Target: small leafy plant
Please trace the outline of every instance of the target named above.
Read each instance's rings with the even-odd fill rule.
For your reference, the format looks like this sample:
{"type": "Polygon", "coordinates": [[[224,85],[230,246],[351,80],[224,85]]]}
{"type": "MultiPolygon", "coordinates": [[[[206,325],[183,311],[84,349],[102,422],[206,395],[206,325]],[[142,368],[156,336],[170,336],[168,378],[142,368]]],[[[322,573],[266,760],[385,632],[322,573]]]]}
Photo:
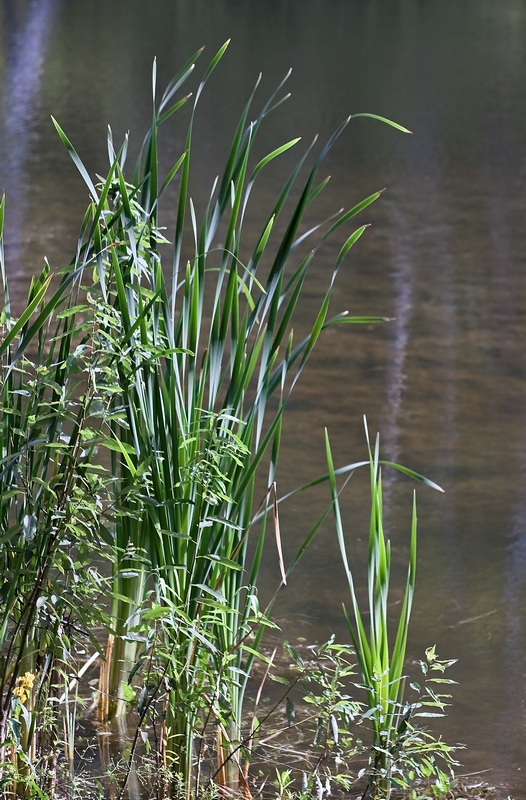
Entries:
{"type": "Polygon", "coordinates": [[[354,687],[351,677],[355,675],[354,652],[350,646],[335,643],[333,636],[326,644],[316,648],[310,648],[309,661],[305,662],[295,648],[287,647],[298,668],[302,672],[301,685],[305,693],[303,700],[312,712],[312,723],[309,759],[314,761],[306,775],[308,784],[317,795],[331,794],[333,785],[348,792],[355,779],[353,761],[364,749],[359,735],[365,707],[348,692],[354,687]]]}
{"type": "Polygon", "coordinates": [[[460,746],[450,746],[421,725],[420,718],[438,718],[443,716],[450,696],[439,691],[435,684],[453,685],[455,681],[447,678],[435,676],[437,672],[442,675],[456,660],[438,660],[434,646],[426,650],[425,660],[419,662],[423,677],[421,683],[410,683],[410,689],[417,694],[414,699],[402,698],[398,705],[398,715],[393,724],[390,740],[391,746],[387,753],[375,742],[370,750],[369,767],[360,771],[358,778],[368,774],[368,790],[374,795],[382,792],[384,783],[389,780],[389,787],[409,794],[418,784],[439,797],[454,786],[455,780],[453,769],[458,763],[452,755],[460,746]],[[384,761],[380,756],[387,756],[384,761]]]}
{"type": "MultiPolygon", "coordinates": [[[[330,641],[319,647],[308,646],[303,654],[289,644],[284,645],[294,664],[295,677],[289,684],[291,692],[298,682],[304,693],[300,702],[294,704],[289,694],[286,699],[286,715],[290,726],[301,732],[302,740],[310,744],[296,770],[277,768],[276,784],[284,796],[330,796],[339,790],[352,791],[366,782],[362,797],[388,798],[384,784],[408,797],[440,797],[455,786],[453,753],[457,749],[446,744],[423,725],[421,718],[442,717],[450,695],[439,691],[443,686],[455,683],[442,675],[455,661],[438,660],[434,647],[428,648],[424,660],[419,662],[422,675],[421,683],[413,682],[409,685],[413,697],[401,698],[396,705],[397,714],[389,731],[384,718],[384,742],[389,734],[390,747],[388,751],[377,740],[367,741],[368,728],[378,715],[379,708],[356,698],[356,689],[363,690],[365,685],[356,681],[356,654],[353,647],[335,643],[333,636],[330,641]]],[[[287,762],[287,754],[298,759],[298,750],[282,741],[280,751],[282,764],[287,762]]]]}

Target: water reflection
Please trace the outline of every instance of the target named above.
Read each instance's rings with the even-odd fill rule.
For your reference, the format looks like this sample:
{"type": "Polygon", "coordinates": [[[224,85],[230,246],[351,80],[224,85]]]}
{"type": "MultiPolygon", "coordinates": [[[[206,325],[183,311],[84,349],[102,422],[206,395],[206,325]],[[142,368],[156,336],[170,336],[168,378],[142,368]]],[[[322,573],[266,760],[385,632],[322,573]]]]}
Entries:
{"type": "Polygon", "coordinates": [[[9,261],[17,263],[24,238],[25,212],[25,197],[29,189],[27,174],[27,162],[36,145],[34,127],[40,108],[39,98],[46,51],[54,19],[61,0],[32,0],[24,13],[13,0],[4,0],[3,9],[4,35],[7,47],[1,124],[0,153],[2,188],[8,195],[9,211],[6,226],[6,247],[9,261]]]}
{"type": "MultiPolygon", "coordinates": [[[[392,461],[400,461],[400,431],[402,404],[406,380],[405,371],[410,331],[410,325],[413,306],[413,247],[407,221],[394,203],[390,207],[393,219],[391,225],[393,230],[391,241],[393,250],[392,257],[394,268],[392,272],[392,280],[394,288],[393,319],[390,328],[390,337],[387,354],[386,384],[387,383],[385,416],[380,425],[384,450],[392,461]]],[[[387,475],[384,480],[387,499],[389,482],[393,477],[392,473],[387,475]]]]}
{"type": "MultiPolygon", "coordinates": [[[[499,766],[502,771],[511,775],[516,768],[521,765],[521,749],[516,738],[521,735],[524,724],[525,659],[526,641],[524,626],[524,602],[526,586],[526,512],[523,503],[516,509],[512,526],[508,539],[506,566],[507,579],[502,597],[505,608],[504,634],[501,660],[503,672],[506,676],[506,684],[500,700],[496,729],[495,744],[499,766]]],[[[525,489],[526,469],[526,462],[521,471],[521,483],[525,489]]]]}

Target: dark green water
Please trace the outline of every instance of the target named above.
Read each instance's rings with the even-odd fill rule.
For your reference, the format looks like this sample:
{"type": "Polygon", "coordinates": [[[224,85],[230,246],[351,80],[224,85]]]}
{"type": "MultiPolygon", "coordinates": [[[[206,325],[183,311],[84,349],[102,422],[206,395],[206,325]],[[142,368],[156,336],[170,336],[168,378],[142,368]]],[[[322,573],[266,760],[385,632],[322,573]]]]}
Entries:
{"type": "MultiPolygon", "coordinates": [[[[223,160],[238,115],[261,69],[264,73],[261,102],[292,66],[288,88],[294,94],[262,131],[261,148],[271,149],[299,134],[306,143],[318,132],[323,141],[347,114],[366,110],[395,119],[415,132],[409,137],[369,120],[353,121],[326,164],[333,177],[319,209],[320,217],[385,186],[387,191],[362,219],[374,224],[352,252],[340,277],[333,310],[394,317],[390,325],[372,329],[339,329],[326,334],[299,386],[289,409],[279,483],[281,494],[324,471],[323,427],[328,426],[338,464],[365,457],[362,415],[367,414],[371,430],[381,430],[384,455],[425,473],[445,488],[445,495],[419,489],[419,567],[410,648],[413,659],[435,642],[440,656],[460,658],[452,676],[459,680],[450,714],[442,726],[446,740],[467,743],[464,772],[491,770],[480,777],[508,784],[516,799],[526,795],[526,0],[149,0],[31,0],[2,0],[0,22],[0,185],[7,193],[7,256],[12,283],[21,294],[46,255],[55,269],[69,260],[88,195],[49,120],[54,114],[93,173],[106,169],[106,124],[111,123],[117,139],[130,129],[132,148],[138,146],[149,120],[151,62],[158,57],[160,86],[203,43],[210,57],[229,36],[233,40],[204,95],[196,124],[200,159],[194,159],[196,199],[206,197],[223,160]]],[[[299,567],[276,611],[287,636],[323,640],[333,633],[345,637],[340,608],[346,592],[333,529],[328,523],[299,567]]],[[[393,545],[395,587],[405,576],[412,484],[386,475],[387,522],[393,545]]],[[[354,476],[344,504],[352,564],[364,572],[367,506],[367,476],[354,476]]],[[[288,556],[329,500],[323,489],[283,508],[282,529],[288,556]]],[[[312,278],[300,328],[310,322],[335,253],[328,248],[312,278]]],[[[261,196],[264,204],[292,163],[284,159],[282,168],[271,170],[261,196]]],[[[168,155],[179,153],[183,132],[175,126],[164,142],[168,155]]],[[[269,591],[278,580],[277,561],[269,551],[264,577],[269,591]]]]}

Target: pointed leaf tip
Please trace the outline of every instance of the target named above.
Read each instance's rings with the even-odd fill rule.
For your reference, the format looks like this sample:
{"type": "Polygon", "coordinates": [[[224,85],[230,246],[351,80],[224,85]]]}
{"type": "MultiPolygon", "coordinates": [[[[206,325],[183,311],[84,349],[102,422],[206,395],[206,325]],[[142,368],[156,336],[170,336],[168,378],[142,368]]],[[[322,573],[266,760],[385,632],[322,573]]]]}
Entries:
{"type": "Polygon", "coordinates": [[[405,133],[411,134],[412,132],[403,126],[387,118],[374,114],[366,112],[362,112],[351,115],[349,118],[364,117],[372,118],[385,123],[405,133]]]}

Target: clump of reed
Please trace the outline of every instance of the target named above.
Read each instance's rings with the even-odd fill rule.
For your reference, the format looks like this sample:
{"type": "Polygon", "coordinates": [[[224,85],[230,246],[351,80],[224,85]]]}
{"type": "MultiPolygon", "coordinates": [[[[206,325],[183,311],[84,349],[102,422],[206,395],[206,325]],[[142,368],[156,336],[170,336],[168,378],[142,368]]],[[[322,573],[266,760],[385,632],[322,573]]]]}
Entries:
{"type": "Polygon", "coordinates": [[[95,183],[58,122],[56,129],[89,189],[91,200],[84,217],[74,258],[54,284],[48,265],[31,284],[25,309],[19,318],[12,317],[1,238],[0,257],[5,300],[2,314],[0,438],[0,607],[0,734],[3,786],[16,795],[40,773],[39,791],[54,791],[60,763],[73,775],[75,720],[81,699],[78,688],[98,661],[97,713],[100,726],[134,711],[136,726],[120,794],[131,779],[137,746],[155,747],[148,739],[152,730],[165,797],[182,785],[187,796],[202,782],[205,753],[215,749],[216,767],[207,755],[208,776],[226,787],[247,789],[245,757],[250,749],[243,732],[245,692],[264,630],[273,623],[258,601],[258,575],[266,537],[274,538],[281,583],[290,571],[283,562],[275,485],[283,415],[290,396],[321,333],[338,324],[386,321],[378,317],[328,316],[331,297],[340,266],[367,226],[362,224],[344,235],[309,334],[297,342],[291,328],[307,274],[324,244],[380,196],[380,191],[305,232],[303,217],[328,182],[317,177],[324,158],[352,119],[345,119],[308,168],[312,145],[301,155],[254,239],[243,228],[257,180],[268,164],[299,143],[294,138],[254,163],[253,146],[264,119],[281,103],[281,85],[250,122],[255,91],[240,116],[225,166],[200,217],[189,194],[195,115],[204,86],[226,50],[226,43],[207,66],[193,98],[180,92],[192,75],[200,50],[182,67],[159,99],[153,67],[152,122],[131,175],[127,171],[128,140],[118,148],[108,134],[109,171],[95,183]],[[160,175],[158,145],[159,128],[188,102],[191,106],[184,149],[168,173],[160,175]],[[177,186],[170,264],[166,266],[168,246],[159,222],[159,202],[170,185],[177,186]]]}
{"type": "MultiPolygon", "coordinates": [[[[406,651],[416,578],[417,528],[416,493],[413,493],[408,571],[394,635],[392,631],[392,597],[390,593],[391,561],[391,546],[385,535],[383,516],[382,466],[392,467],[418,480],[423,478],[404,466],[380,460],[380,438],[378,434],[372,449],[367,424],[364,418],[369,460],[371,506],[369,532],[367,572],[368,603],[366,609],[360,609],[355,573],[350,565],[339,499],[339,492],[329,439],[326,431],[326,450],[333,509],[340,552],[349,589],[352,608],[351,616],[343,607],[357,661],[363,689],[367,698],[365,716],[372,727],[372,745],[368,747],[368,766],[360,772],[369,779],[364,794],[377,798],[390,798],[392,790],[409,791],[414,780],[436,780],[433,792],[437,794],[453,790],[451,766],[457,764],[452,755],[456,748],[448,745],[421,726],[419,717],[442,717],[450,695],[441,693],[444,684],[449,685],[455,683],[442,675],[456,660],[439,660],[433,647],[426,649],[426,661],[421,661],[422,683],[409,683],[414,697],[408,700],[406,651]],[[437,755],[441,757],[447,772],[440,768],[436,760],[437,755]]],[[[444,490],[425,478],[425,483],[440,491],[444,490]]]]}

